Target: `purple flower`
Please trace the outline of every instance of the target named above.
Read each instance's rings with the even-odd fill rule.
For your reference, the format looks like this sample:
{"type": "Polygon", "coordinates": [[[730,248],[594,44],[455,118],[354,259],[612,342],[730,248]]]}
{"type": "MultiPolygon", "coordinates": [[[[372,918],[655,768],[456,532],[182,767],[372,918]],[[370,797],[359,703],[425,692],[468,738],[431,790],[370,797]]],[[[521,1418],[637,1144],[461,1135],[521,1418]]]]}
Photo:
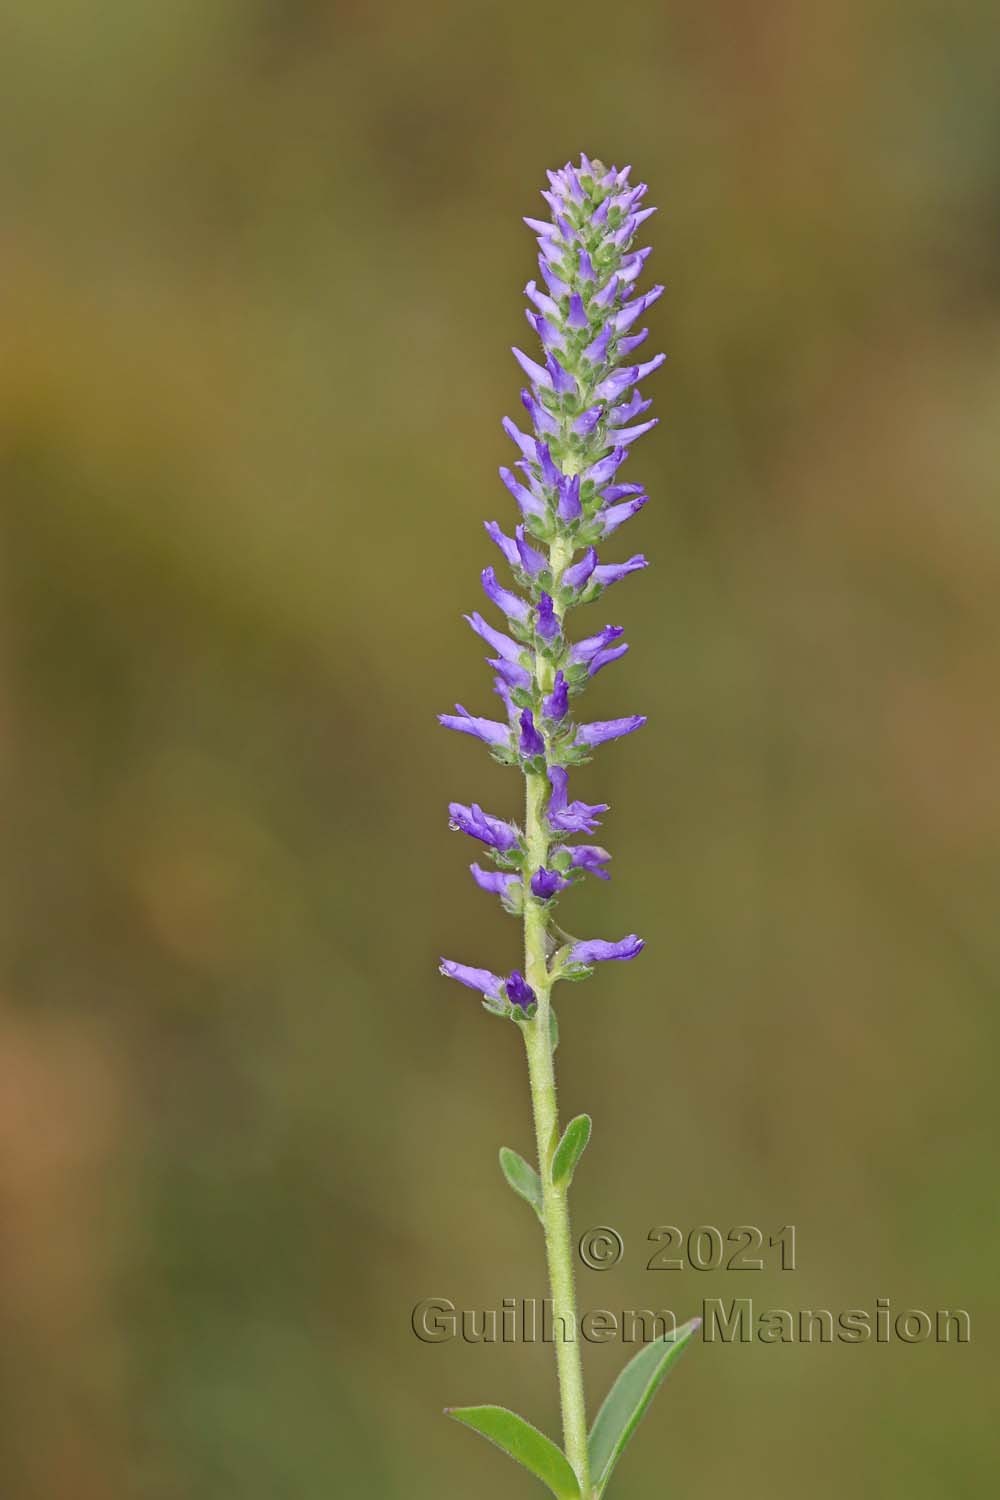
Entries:
{"type": "Polygon", "coordinates": [[[576,845],[574,846],[562,846],[561,851],[569,854],[573,868],[589,872],[605,880],[610,878],[608,872],[602,868],[611,858],[610,853],[599,845],[576,845]]]}
{"type": "Polygon", "coordinates": [[[478,804],[467,806],[453,801],[449,806],[449,820],[451,828],[463,832],[504,853],[516,848],[519,843],[519,832],[513,825],[485,813],[478,804]]]}
{"type": "Polygon", "coordinates": [[[539,597],[536,613],[536,621],[535,628],[537,633],[544,641],[551,642],[560,634],[560,622],[555,612],[553,600],[549,594],[542,592],[539,597]]]}
{"type": "Polygon", "coordinates": [[[464,617],[476,633],[497,651],[499,655],[509,662],[517,663],[523,650],[517,643],[492,627],[477,611],[464,617]]]}
{"type": "Polygon", "coordinates": [[[524,709],[520,716],[520,734],[519,745],[522,755],[529,757],[545,754],[545,743],[535,726],[531,709],[524,709]]]}
{"type": "Polygon", "coordinates": [[[516,542],[513,538],[507,536],[501,529],[497,522],[493,521],[483,523],[487,533],[497,546],[510,566],[515,567],[520,566],[520,558],[516,542]]]}
{"type": "Polygon", "coordinates": [[[561,366],[551,353],[548,353],[546,363],[546,371],[548,375],[550,387],[559,395],[575,395],[577,391],[577,383],[573,376],[561,366]]]}
{"type": "Polygon", "coordinates": [[[615,432],[616,439],[620,445],[629,445],[647,432],[653,429],[658,424],[659,418],[652,418],[646,422],[627,428],[618,428],[615,432]]]}
{"type": "Polygon", "coordinates": [[[570,287],[554,273],[544,258],[539,257],[539,270],[552,296],[558,299],[567,298],[570,294],[570,287]]]}
{"type": "Polygon", "coordinates": [[[636,381],[642,380],[649,374],[660,368],[665,361],[666,357],[665,353],[659,353],[650,360],[635,367],[635,377],[636,381]]]}
{"type": "Polygon", "coordinates": [[[588,666],[588,676],[592,678],[600,672],[603,667],[624,656],[629,650],[629,645],[623,641],[616,645],[606,647],[596,652],[590,659],[588,666]]]}
{"type": "Polygon", "coordinates": [[[544,348],[548,351],[556,349],[563,353],[563,333],[541,314],[532,314],[528,312],[528,323],[535,329],[544,348]]]}
{"type": "Polygon", "coordinates": [[[502,990],[503,982],[500,977],[488,970],[470,966],[442,958],[440,962],[439,971],[442,975],[453,979],[493,1000],[503,999],[502,990]]]}
{"type": "Polygon", "coordinates": [[[651,253],[651,247],[644,248],[625,257],[620,266],[618,272],[619,280],[627,285],[635,281],[641,274],[645,261],[651,253]]]}
{"type": "Polygon", "coordinates": [[[580,494],[581,486],[580,476],[578,474],[571,477],[566,477],[560,485],[557,512],[560,521],[569,522],[575,520],[581,515],[582,510],[580,494]]]}
{"type": "Polygon", "coordinates": [[[624,632],[624,626],[606,625],[600,633],[577,642],[570,649],[569,660],[572,665],[587,665],[598,652],[605,649],[614,641],[620,638],[624,632]]]}
{"type": "Polygon", "coordinates": [[[497,675],[493,681],[493,690],[500,698],[503,703],[508,715],[508,719],[512,721],[514,717],[514,706],[511,694],[511,688],[504,675],[497,675]]]}
{"type": "Polygon", "coordinates": [[[575,332],[589,327],[589,322],[581,296],[577,293],[573,293],[570,299],[567,323],[575,332]]]}
{"type": "Polygon", "coordinates": [[[636,935],[632,934],[616,942],[594,939],[573,944],[568,956],[570,962],[588,966],[596,962],[615,960],[627,960],[635,957],[644,948],[644,941],[636,935]]]}
{"type": "Polygon", "coordinates": [[[593,573],[593,581],[605,587],[619,581],[630,573],[646,568],[648,564],[647,559],[641,554],[636,554],[626,562],[621,564],[607,564],[596,567],[593,573]]]}
{"type": "Polygon", "coordinates": [[[609,454],[588,469],[583,477],[591,481],[599,487],[612,478],[622,463],[628,457],[627,450],[623,447],[617,447],[609,454]]]}
{"type": "Polygon", "coordinates": [[[516,528],[515,537],[515,548],[518,563],[526,573],[533,577],[549,565],[544,555],[526,541],[524,527],[520,525],[516,528]]]}
{"type": "Polygon", "coordinates": [[[521,885],[522,877],[517,873],[509,873],[497,870],[493,871],[483,870],[478,863],[471,863],[470,870],[477,885],[484,891],[509,899],[517,886],[521,885]]]}
{"type": "Polygon", "coordinates": [[[567,680],[560,668],[555,675],[552,692],[543,699],[543,713],[550,721],[557,722],[563,718],[568,710],[569,697],[567,680]]]}
{"type": "Polygon", "coordinates": [[[535,440],[522,432],[510,418],[505,417],[502,422],[502,428],[520,450],[524,457],[530,458],[535,450],[535,440]]]}
{"type": "Polygon", "coordinates": [[[456,704],[456,715],[438,714],[438,720],[444,727],[469,734],[482,740],[486,743],[496,745],[508,745],[510,740],[510,732],[508,726],[486,719],[472,716],[460,705],[456,704]]]}
{"type": "Polygon", "coordinates": [[[509,468],[502,466],[499,471],[502,480],[517,502],[523,514],[532,515],[538,518],[544,518],[546,511],[544,503],[530,492],[517,478],[509,468]]]}
{"type": "Polygon", "coordinates": [[[527,624],[530,614],[530,607],[525,601],[499,584],[493,567],[487,567],[482,572],[481,579],[484,592],[507,616],[521,624],[527,624]]]}
{"type": "Polygon", "coordinates": [[[628,386],[633,385],[637,377],[638,366],[631,366],[614,371],[595,387],[595,394],[606,401],[614,401],[628,386]]]}
{"type": "Polygon", "coordinates": [[[616,315],[614,319],[615,330],[619,334],[625,332],[662,294],[665,288],[661,285],[657,285],[644,295],[625,305],[616,315]]]}
{"type": "Polygon", "coordinates": [[[602,494],[601,498],[604,505],[609,505],[626,497],[637,494],[642,493],[642,485],[624,482],[605,487],[602,494]]]}
{"type": "Polygon", "coordinates": [[[530,391],[521,390],[521,401],[531,417],[537,431],[545,435],[558,435],[560,430],[558,422],[547,412],[530,391]]]}
{"type": "Polygon", "coordinates": [[[649,332],[648,328],[642,330],[637,334],[619,340],[617,347],[618,357],[626,357],[645,342],[649,332]]]}
{"type": "Polygon", "coordinates": [[[535,386],[552,391],[554,387],[552,378],[547,369],[537,363],[515,346],[512,352],[523,370],[535,386]]]}
{"type": "Polygon", "coordinates": [[[586,347],[583,352],[584,358],[594,365],[599,365],[604,363],[613,332],[611,323],[604,325],[601,331],[586,347]]]}
{"type": "Polygon", "coordinates": [[[543,261],[552,267],[559,267],[564,257],[564,247],[559,241],[558,236],[553,236],[551,229],[549,235],[544,237],[538,237],[536,241],[540,251],[540,266],[543,261]]]}
{"type": "Polygon", "coordinates": [[[553,461],[548,444],[538,441],[535,445],[535,452],[544,482],[555,488],[561,483],[564,477],[553,461]]]}
{"type": "Polygon", "coordinates": [[[525,981],[519,970],[513,970],[505,984],[506,997],[512,1005],[524,1011],[536,1002],[536,997],[534,991],[525,981]]]}
{"type": "Polygon", "coordinates": [[[595,549],[591,547],[587,551],[582,559],[565,570],[562,576],[562,582],[563,586],[575,591],[582,589],[587,584],[597,565],[597,554],[595,549]]]}
{"type": "Polygon", "coordinates": [[[617,528],[630,519],[648,502],[648,497],[644,494],[638,494],[629,500],[609,507],[600,513],[600,519],[604,537],[611,535],[617,528]]]}
{"type": "Polygon", "coordinates": [[[531,279],[524,288],[525,293],[538,309],[547,316],[556,319],[560,317],[560,310],[557,303],[550,297],[538,290],[535,281],[531,279]]]}
{"type": "MultiPolygon", "coordinates": [[[[526,690],[530,688],[533,680],[531,675],[526,668],[516,663],[507,661],[499,658],[487,658],[487,662],[499,675],[504,681],[508,688],[526,690]]],[[[590,673],[593,675],[593,665],[590,673]]]]}
{"type": "Polygon", "coordinates": [[[589,408],[574,419],[573,430],[576,435],[583,437],[587,437],[594,431],[605,409],[604,404],[598,403],[589,408]]]}
{"type": "Polygon", "coordinates": [[[536,466],[528,459],[516,460],[515,467],[520,470],[524,477],[524,483],[534,499],[544,507],[547,505],[548,497],[544,484],[540,480],[535,471],[536,466]]]}
{"type": "Polygon", "coordinates": [[[593,296],[591,300],[591,308],[603,313],[615,305],[620,287],[620,282],[616,273],[610,277],[604,288],[593,296]]]}
{"type": "Polygon", "coordinates": [[[613,408],[608,419],[610,426],[616,427],[620,426],[645,412],[652,404],[651,400],[642,398],[641,394],[638,390],[634,390],[629,401],[613,408]]]}
{"type": "Polygon", "coordinates": [[[532,875],[530,882],[531,891],[538,898],[544,900],[549,899],[567,886],[569,882],[556,871],[540,867],[532,875]]]}
{"type": "Polygon", "coordinates": [[[631,734],[648,722],[645,715],[631,715],[626,717],[603,721],[598,721],[578,726],[575,744],[582,747],[594,747],[611,740],[631,734]]]}
{"type": "Polygon", "coordinates": [[[592,833],[599,824],[599,815],[609,810],[609,804],[590,805],[580,801],[568,802],[568,774],[564,767],[552,766],[549,770],[549,778],[552,790],[548,811],[548,821],[552,830],[571,834],[592,833]]]}

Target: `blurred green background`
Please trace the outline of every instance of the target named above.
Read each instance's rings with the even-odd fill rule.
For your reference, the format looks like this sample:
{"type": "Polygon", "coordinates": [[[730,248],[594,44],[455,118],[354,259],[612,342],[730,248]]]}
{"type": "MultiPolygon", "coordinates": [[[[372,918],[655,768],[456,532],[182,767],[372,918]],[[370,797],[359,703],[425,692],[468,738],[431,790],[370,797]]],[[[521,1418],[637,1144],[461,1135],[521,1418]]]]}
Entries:
{"type": "MultiPolygon", "coordinates": [[[[585,148],[649,181],[656,274],[669,288],[651,317],[660,426],[633,458],[654,500],[609,556],[641,547],[656,563],[613,600],[634,650],[593,688],[590,718],[646,710],[650,727],[582,772],[577,794],[607,802],[616,880],[575,894],[565,920],[582,934],[644,933],[647,954],[563,996],[562,1104],[597,1121],[575,1195],[575,1226],[615,1225],[627,1249],[614,1271],[580,1271],[582,1307],[698,1309],[704,1296],[752,1295],[759,1305],[967,1307],[974,1329],[969,1346],[697,1347],[684,1358],[617,1474],[617,1497],[981,1497],[998,1458],[988,1332],[996,1313],[996,999],[1000,952],[1000,257],[1000,20],[992,0],[530,5],[291,0],[173,0],[167,5],[34,0],[0,18],[2,629],[6,857],[0,1063],[0,1489],[6,1500],[233,1500],[532,1495],[535,1482],[439,1415],[446,1402],[503,1401],[557,1432],[551,1349],[417,1342],[409,1309],[435,1294],[475,1309],[544,1292],[539,1235],[496,1171],[497,1145],[531,1146],[518,1036],[434,972],[439,953],[508,970],[518,932],[466,875],[471,849],[445,826],[449,797],[516,815],[518,781],[433,720],[457,698],[485,712],[490,682],[460,612],[480,603],[477,572],[492,555],[481,522],[513,511],[496,473],[520,381],[513,360],[544,170],[585,148]],[[756,1275],[646,1271],[652,1225],[797,1225],[799,1270],[756,1275]]],[[[589,1396],[598,1401],[625,1357],[616,1343],[587,1350],[589,1396]]]]}

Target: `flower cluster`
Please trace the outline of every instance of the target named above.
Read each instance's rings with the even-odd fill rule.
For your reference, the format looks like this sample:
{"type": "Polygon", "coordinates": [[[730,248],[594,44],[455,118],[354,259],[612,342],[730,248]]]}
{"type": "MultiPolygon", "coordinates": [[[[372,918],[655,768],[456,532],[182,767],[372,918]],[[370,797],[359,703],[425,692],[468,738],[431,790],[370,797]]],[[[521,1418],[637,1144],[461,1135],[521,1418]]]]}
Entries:
{"type": "MultiPolygon", "coordinates": [[[[475,881],[517,916],[537,910],[551,933],[551,905],[560,892],[589,872],[606,879],[609,853],[597,844],[570,842],[575,836],[592,834],[608,807],[569,800],[569,769],[587,759],[593,747],[635,731],[646,722],[642,715],[579,724],[571,713],[572,701],[598,672],[628,651],[621,626],[611,625],[574,642],[565,631],[568,610],[596,600],[625,576],[648,565],[640,553],[621,563],[601,562],[596,548],[648,502],[642,487],[619,478],[633,442],[654,425],[639,384],[664,361],[662,353],[642,362],[633,359],[649,332],[635,326],[664,289],[635,290],[650,249],[633,247],[637,229],[656,210],[643,206],[646,184],[630,185],[628,166],[620,171],[585,157],[549,175],[550,190],[543,192],[551,220],[525,219],[538,236],[540,281],[528,281],[526,317],[541,346],[541,359],[512,350],[529,383],[520,396],[532,430],[526,433],[508,417],[502,424],[519,456],[499,474],[521,512],[512,536],[493,520],[485,527],[512,575],[512,589],[488,566],[481,575],[485,595],[506,619],[501,630],[475,612],[465,618],[487,645],[502,717],[477,717],[460,705],[440,723],[484,741],[498,760],[521,768],[527,780],[530,818],[524,829],[470,806],[451,804],[450,823],[488,849],[494,868],[470,867],[475,881]]],[[[440,971],[481,993],[488,1009],[517,1018],[532,1014],[537,995],[518,970],[505,980],[489,971],[443,959],[440,971]]],[[[634,934],[617,942],[568,940],[554,953],[543,980],[584,977],[595,961],[632,958],[643,944],[634,934]]]]}

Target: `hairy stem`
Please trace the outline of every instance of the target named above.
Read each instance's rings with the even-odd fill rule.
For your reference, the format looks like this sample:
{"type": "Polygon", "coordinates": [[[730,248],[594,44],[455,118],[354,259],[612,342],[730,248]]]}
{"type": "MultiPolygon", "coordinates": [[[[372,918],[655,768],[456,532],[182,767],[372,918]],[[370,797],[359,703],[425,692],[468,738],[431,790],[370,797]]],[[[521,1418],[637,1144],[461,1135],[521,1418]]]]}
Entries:
{"type": "MultiPolygon", "coordinates": [[[[537,998],[537,1013],[524,1027],[542,1193],[542,1213],[553,1314],[553,1323],[565,1452],[579,1479],[582,1496],[591,1496],[587,1440],[587,1425],[580,1345],[578,1339],[572,1248],[567,1191],[551,1184],[551,1161],[560,1136],[550,1020],[551,1004],[546,948],[546,922],[544,905],[526,891],[524,921],[526,978],[537,998]]],[[[545,815],[548,793],[548,780],[543,774],[527,774],[526,839],[532,869],[545,865],[549,838],[545,815]]]]}

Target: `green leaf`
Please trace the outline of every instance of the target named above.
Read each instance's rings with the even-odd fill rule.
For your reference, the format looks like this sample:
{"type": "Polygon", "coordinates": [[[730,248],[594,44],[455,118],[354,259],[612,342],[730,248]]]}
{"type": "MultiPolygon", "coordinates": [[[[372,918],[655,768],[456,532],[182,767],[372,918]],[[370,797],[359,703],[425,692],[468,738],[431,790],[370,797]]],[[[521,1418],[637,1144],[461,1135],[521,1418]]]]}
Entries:
{"type": "Polygon", "coordinates": [[[592,1428],[588,1444],[592,1479],[596,1496],[601,1494],[620,1456],[671,1365],[701,1326],[701,1318],[694,1318],[665,1337],[642,1348],[619,1375],[599,1411],[592,1428]]]}
{"type": "Polygon", "coordinates": [[[466,1408],[446,1408],[446,1414],[480,1433],[539,1478],[559,1500],[580,1500],[579,1482],[565,1455],[550,1439],[515,1413],[501,1406],[486,1405],[466,1408]]]}
{"type": "Polygon", "coordinates": [[[555,1009],[550,1004],[549,1017],[550,1043],[552,1053],[554,1054],[558,1047],[559,1041],[559,1027],[555,1009]]]}
{"type": "Polygon", "coordinates": [[[555,1152],[552,1163],[552,1182],[557,1187],[570,1184],[577,1164],[590,1139],[592,1124],[591,1116],[582,1114],[570,1121],[555,1152]]]}
{"type": "Polygon", "coordinates": [[[499,1153],[500,1167],[507,1182],[513,1190],[533,1207],[540,1219],[542,1215],[542,1189],[539,1176],[535,1169],[516,1152],[510,1148],[502,1147],[499,1153]]]}

